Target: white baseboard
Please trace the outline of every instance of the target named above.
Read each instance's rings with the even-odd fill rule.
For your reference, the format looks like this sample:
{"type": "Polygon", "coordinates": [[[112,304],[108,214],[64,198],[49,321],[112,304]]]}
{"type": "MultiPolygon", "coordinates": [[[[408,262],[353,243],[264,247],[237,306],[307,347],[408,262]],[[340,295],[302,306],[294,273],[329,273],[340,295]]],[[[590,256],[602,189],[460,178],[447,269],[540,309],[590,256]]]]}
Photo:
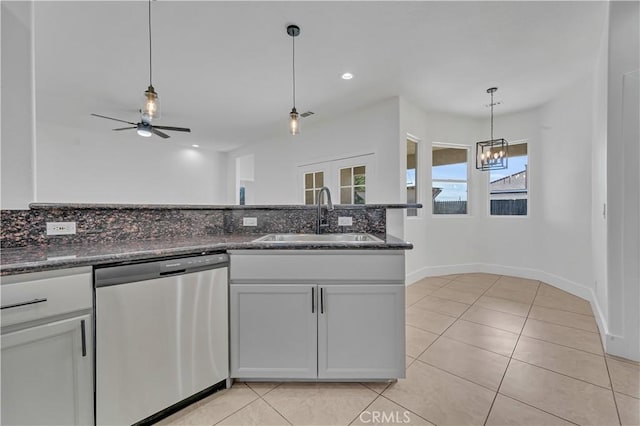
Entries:
{"type": "Polygon", "coordinates": [[[478,272],[482,265],[474,263],[472,264],[461,264],[437,266],[423,267],[406,275],[405,282],[409,285],[422,279],[428,277],[454,274],[478,272]]]}

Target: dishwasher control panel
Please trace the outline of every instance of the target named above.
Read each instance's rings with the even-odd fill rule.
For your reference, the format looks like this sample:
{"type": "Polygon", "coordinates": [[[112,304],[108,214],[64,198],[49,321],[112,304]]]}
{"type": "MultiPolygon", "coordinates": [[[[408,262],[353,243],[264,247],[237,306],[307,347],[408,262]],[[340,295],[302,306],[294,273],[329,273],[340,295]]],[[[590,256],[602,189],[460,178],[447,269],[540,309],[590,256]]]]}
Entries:
{"type": "Polygon", "coordinates": [[[160,273],[164,273],[178,271],[183,271],[188,272],[190,269],[204,267],[210,265],[216,265],[224,263],[228,263],[229,258],[227,254],[218,254],[214,255],[210,255],[175,259],[164,261],[160,264],[160,273]]]}
{"type": "Polygon", "coordinates": [[[185,274],[223,267],[227,267],[229,260],[229,255],[222,253],[218,254],[204,255],[137,263],[133,264],[105,266],[106,267],[96,267],[94,271],[94,283],[96,288],[133,282],[165,277],[174,275],[185,274]]]}

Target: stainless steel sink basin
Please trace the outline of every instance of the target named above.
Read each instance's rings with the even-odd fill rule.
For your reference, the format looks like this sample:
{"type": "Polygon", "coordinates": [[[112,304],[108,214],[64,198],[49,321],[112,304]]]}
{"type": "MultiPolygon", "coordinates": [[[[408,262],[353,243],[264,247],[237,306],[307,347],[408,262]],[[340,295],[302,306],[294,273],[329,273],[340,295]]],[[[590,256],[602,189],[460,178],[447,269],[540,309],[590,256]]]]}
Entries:
{"type": "Polygon", "coordinates": [[[379,243],[384,241],[368,233],[339,233],[337,234],[269,234],[252,241],[255,242],[286,243],[352,243],[356,244],[369,243],[379,243]]]}

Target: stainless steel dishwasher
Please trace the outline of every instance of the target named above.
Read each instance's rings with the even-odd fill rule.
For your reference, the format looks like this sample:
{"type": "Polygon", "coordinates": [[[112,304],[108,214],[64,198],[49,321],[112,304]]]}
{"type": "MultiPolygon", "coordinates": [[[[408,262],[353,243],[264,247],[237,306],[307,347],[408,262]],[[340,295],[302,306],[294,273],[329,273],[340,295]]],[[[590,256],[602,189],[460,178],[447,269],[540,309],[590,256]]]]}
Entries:
{"type": "Polygon", "coordinates": [[[99,268],[94,270],[95,300],[95,318],[96,372],[95,389],[97,425],[128,425],[139,422],[155,421],[189,401],[226,385],[228,376],[228,254],[216,254],[99,268]]]}

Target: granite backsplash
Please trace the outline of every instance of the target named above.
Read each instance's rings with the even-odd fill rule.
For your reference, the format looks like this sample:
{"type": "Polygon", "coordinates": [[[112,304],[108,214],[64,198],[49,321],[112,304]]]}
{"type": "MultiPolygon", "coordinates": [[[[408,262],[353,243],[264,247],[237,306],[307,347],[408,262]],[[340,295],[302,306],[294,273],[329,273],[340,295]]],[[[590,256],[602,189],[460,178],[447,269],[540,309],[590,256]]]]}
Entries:
{"type": "MultiPolygon", "coordinates": [[[[315,206],[266,207],[256,206],[241,206],[157,208],[146,206],[136,207],[130,206],[119,206],[80,207],[72,206],[39,207],[28,210],[0,210],[1,231],[0,236],[0,248],[13,248],[35,246],[110,243],[125,240],[142,240],[199,237],[210,235],[239,234],[258,234],[284,232],[299,233],[315,233],[317,215],[315,206]],[[46,222],[63,222],[76,221],[76,235],[46,236],[46,222]],[[242,226],[243,217],[257,217],[257,226],[242,226]]],[[[323,232],[357,232],[386,233],[386,205],[356,207],[352,206],[337,207],[332,211],[326,212],[330,227],[323,232]],[[353,225],[348,227],[338,227],[338,216],[351,216],[353,225]]]]}

